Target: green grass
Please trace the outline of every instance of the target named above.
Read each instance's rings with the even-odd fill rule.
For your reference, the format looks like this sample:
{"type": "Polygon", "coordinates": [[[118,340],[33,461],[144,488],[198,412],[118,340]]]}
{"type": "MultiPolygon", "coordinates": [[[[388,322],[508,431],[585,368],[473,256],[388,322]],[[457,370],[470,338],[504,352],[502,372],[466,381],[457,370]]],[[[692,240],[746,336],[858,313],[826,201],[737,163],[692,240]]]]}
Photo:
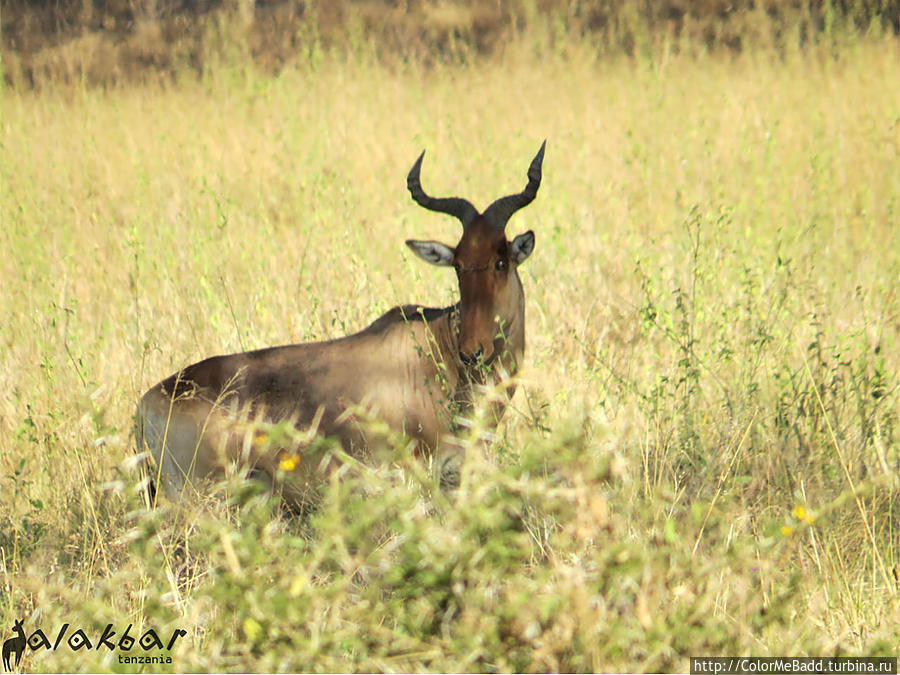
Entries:
{"type": "MultiPolygon", "coordinates": [[[[533,44],[472,65],[384,67],[362,53],[269,77],[225,67],[173,86],[56,93],[2,92],[0,267],[0,638],[19,617],[53,635],[65,621],[99,635],[105,626],[189,630],[160,670],[630,670],[687,670],[689,655],[895,655],[898,642],[900,259],[900,103],[898,43],[871,39],[779,56],[751,50],[734,57],[677,56],[662,49],[652,58],[598,60],[575,42],[562,53],[533,44]],[[456,295],[452,275],[416,262],[401,243],[409,236],[455,242],[459,224],[414,206],[405,189],[406,171],[424,147],[423,185],[434,194],[459,193],[480,206],[523,186],[528,163],[544,137],[549,139],[540,196],[510,222],[509,235],[534,228],[538,247],[521,271],[526,292],[528,345],[521,387],[487,455],[471,451],[458,499],[448,504],[407,457],[348,469],[326,488],[323,506],[303,519],[280,518],[252,487],[228,485],[231,501],[145,511],[128,467],[132,409],[143,391],[176,368],[212,354],[338,336],[362,327],[395,303],[450,303],[456,295]]],[[[105,650],[28,653],[29,670],[135,670],[105,650]]]]}

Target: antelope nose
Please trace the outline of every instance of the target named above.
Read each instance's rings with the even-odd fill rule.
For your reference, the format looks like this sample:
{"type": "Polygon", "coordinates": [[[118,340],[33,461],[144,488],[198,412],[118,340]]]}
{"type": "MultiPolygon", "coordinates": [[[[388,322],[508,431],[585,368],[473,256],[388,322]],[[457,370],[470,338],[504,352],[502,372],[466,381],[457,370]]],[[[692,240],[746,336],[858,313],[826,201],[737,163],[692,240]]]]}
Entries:
{"type": "Polygon", "coordinates": [[[460,360],[467,365],[471,365],[481,359],[483,352],[481,348],[478,348],[475,352],[468,356],[461,351],[459,353],[460,360]]]}

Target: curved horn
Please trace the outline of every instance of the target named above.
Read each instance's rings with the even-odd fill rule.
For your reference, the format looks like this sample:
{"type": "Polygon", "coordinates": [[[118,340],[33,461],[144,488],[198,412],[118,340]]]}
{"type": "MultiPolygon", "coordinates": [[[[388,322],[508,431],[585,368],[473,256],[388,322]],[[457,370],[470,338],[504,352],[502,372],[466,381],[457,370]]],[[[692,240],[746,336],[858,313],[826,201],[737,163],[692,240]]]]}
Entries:
{"type": "Polygon", "coordinates": [[[476,218],[478,213],[474,206],[466,200],[458,197],[444,198],[434,198],[427,195],[421,187],[420,178],[420,171],[425,152],[424,150],[416,161],[408,174],[407,185],[413,199],[420,205],[426,209],[451,215],[459,219],[464,228],[476,218]]]}
{"type": "Polygon", "coordinates": [[[540,185],[542,174],[541,169],[546,143],[545,139],[538,152],[532,161],[527,172],[528,182],[523,192],[501,198],[492,203],[484,213],[484,217],[492,226],[504,229],[509,218],[517,211],[533,201],[540,185]]]}

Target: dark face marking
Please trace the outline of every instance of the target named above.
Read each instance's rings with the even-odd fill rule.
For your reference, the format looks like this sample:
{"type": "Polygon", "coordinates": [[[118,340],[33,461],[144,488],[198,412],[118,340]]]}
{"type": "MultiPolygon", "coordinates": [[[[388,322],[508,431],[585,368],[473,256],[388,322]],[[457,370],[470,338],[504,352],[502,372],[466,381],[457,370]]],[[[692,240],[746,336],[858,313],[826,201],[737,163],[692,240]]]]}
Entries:
{"type": "Polygon", "coordinates": [[[460,241],[455,250],[454,263],[458,278],[460,293],[461,321],[459,344],[460,357],[465,362],[481,359],[486,360],[493,356],[494,339],[498,328],[496,318],[506,319],[512,308],[503,307],[503,297],[510,280],[511,265],[509,244],[502,229],[491,226],[480,217],[466,228],[460,241]]]}

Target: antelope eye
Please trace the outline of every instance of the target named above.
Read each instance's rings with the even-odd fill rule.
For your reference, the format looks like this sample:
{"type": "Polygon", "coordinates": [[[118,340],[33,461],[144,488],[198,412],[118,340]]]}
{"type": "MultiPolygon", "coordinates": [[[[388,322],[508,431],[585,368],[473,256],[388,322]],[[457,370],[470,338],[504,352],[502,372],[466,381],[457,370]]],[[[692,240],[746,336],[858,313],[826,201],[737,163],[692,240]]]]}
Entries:
{"type": "Polygon", "coordinates": [[[507,268],[507,263],[506,261],[502,259],[498,259],[495,263],[494,268],[495,266],[495,270],[500,271],[505,271],[507,268]]]}

